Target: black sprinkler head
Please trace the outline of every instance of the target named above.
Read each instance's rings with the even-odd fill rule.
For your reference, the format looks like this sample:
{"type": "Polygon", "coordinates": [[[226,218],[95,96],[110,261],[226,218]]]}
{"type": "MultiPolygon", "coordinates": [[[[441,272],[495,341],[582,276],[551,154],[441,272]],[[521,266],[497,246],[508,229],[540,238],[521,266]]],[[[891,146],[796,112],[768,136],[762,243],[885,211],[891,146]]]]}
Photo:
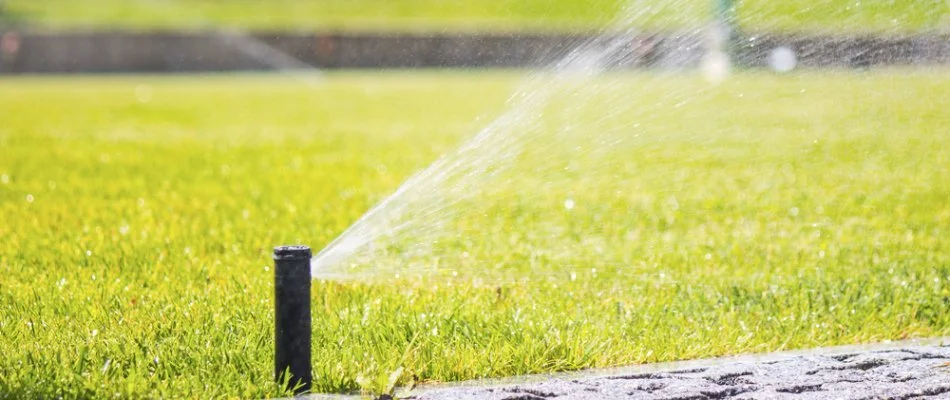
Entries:
{"type": "Polygon", "coordinates": [[[273,256],[275,264],[275,378],[278,383],[286,382],[288,388],[295,388],[295,394],[310,391],[312,384],[311,348],[311,283],[310,262],[312,255],[310,247],[300,245],[275,247],[273,256]]]}

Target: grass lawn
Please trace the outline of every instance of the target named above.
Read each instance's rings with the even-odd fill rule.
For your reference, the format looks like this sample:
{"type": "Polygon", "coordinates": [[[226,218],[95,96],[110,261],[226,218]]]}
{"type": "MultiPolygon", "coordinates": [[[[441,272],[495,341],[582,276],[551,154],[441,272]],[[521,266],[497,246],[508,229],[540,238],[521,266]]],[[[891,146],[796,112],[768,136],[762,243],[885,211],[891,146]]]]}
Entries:
{"type": "MultiPolygon", "coordinates": [[[[380,390],[391,372],[404,368],[399,383],[453,380],[950,334],[950,136],[950,76],[942,71],[899,71],[738,75],[716,87],[693,75],[623,74],[602,78],[606,93],[627,93],[624,114],[611,114],[613,127],[641,136],[596,157],[577,159],[592,172],[524,171],[486,194],[486,204],[453,220],[462,234],[442,252],[419,257],[452,268],[459,276],[418,278],[386,272],[370,281],[314,281],[315,391],[380,390]],[[503,270],[528,279],[477,280],[503,270]],[[689,102],[661,104],[677,92],[689,102]]],[[[0,398],[101,397],[271,397],[283,394],[271,382],[273,341],[271,248],[300,241],[321,248],[412,174],[455,147],[486,122],[474,118],[498,115],[522,76],[519,72],[338,72],[311,88],[285,77],[261,75],[5,78],[0,89],[0,398]]],[[[599,132],[585,131],[518,163],[550,161],[549,166],[599,132]]],[[[576,119],[595,122],[609,106],[596,92],[576,119]]],[[[563,125],[562,115],[545,117],[540,128],[563,125]]],[[[368,262],[386,265],[385,253],[368,262]]]]}
{"type": "MultiPolygon", "coordinates": [[[[692,27],[707,22],[712,14],[714,0],[681,0],[677,1],[643,0],[497,0],[491,1],[457,0],[273,0],[266,1],[171,0],[6,0],[7,18],[25,23],[56,27],[77,26],[118,26],[145,29],[178,27],[203,28],[224,26],[257,29],[293,29],[297,28],[354,31],[393,30],[400,31],[479,30],[539,30],[546,31],[589,30],[604,26],[605,21],[618,14],[625,5],[638,16],[634,25],[652,29],[692,27]]],[[[845,0],[796,0],[792,1],[738,0],[738,18],[746,29],[851,32],[899,32],[921,30],[944,30],[950,27],[950,4],[942,0],[910,0],[904,1],[870,0],[856,2],[845,0]]]]}

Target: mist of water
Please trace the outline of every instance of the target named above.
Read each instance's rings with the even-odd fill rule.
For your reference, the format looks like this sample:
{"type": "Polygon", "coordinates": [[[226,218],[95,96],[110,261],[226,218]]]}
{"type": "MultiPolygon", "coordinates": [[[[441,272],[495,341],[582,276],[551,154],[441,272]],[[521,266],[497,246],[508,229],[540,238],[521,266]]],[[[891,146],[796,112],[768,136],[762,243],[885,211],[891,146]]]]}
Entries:
{"type": "MultiPolygon", "coordinates": [[[[471,241],[484,241],[494,235],[512,233],[508,229],[486,226],[498,222],[499,215],[516,224],[519,204],[542,202],[541,196],[552,196],[563,205],[563,211],[577,213],[581,207],[571,197],[572,188],[585,179],[611,173],[624,147],[646,142],[658,109],[675,110],[701,94],[706,85],[698,85],[690,90],[659,87],[664,80],[640,76],[631,78],[625,67],[640,61],[631,41],[639,33],[638,22],[659,10],[639,6],[634,1],[599,37],[581,42],[548,67],[529,76],[509,99],[506,111],[483,127],[469,140],[410,178],[393,193],[375,206],[318,254],[312,262],[312,276],[321,279],[352,279],[414,273],[445,272],[457,274],[464,259],[489,258],[486,253],[477,258],[471,241]],[[646,103],[631,100],[646,93],[653,97],[646,103]]],[[[564,219],[531,222],[511,229],[529,229],[549,239],[553,231],[565,234],[564,219]]],[[[548,252],[537,247],[537,241],[527,240],[522,247],[528,259],[548,252]]],[[[702,34],[701,28],[680,32],[681,37],[695,37],[702,34]]],[[[682,48],[681,53],[694,53],[702,49],[682,48]]],[[[663,71],[654,74],[676,74],[680,71],[663,71]]],[[[677,4],[673,2],[665,6],[675,10],[677,4]]],[[[546,262],[556,262],[549,255],[546,262]]]]}

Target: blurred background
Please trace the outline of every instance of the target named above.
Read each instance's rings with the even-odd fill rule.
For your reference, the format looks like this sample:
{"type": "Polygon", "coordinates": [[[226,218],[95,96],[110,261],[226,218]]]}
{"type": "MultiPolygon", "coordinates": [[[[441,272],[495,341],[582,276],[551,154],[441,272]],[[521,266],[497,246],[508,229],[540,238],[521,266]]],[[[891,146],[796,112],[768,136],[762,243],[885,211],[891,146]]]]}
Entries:
{"type": "Polygon", "coordinates": [[[329,68],[514,67],[546,65],[584,39],[618,27],[616,20],[626,21],[616,33],[631,36],[622,66],[674,68],[698,67],[710,48],[722,50],[735,63],[754,67],[785,60],[780,68],[799,66],[868,67],[878,65],[921,65],[944,64],[950,59],[950,3],[943,0],[799,0],[778,2],[765,0],[593,0],[583,1],[559,0],[147,0],[0,0],[0,73],[157,72],[324,69],[329,68]]]}

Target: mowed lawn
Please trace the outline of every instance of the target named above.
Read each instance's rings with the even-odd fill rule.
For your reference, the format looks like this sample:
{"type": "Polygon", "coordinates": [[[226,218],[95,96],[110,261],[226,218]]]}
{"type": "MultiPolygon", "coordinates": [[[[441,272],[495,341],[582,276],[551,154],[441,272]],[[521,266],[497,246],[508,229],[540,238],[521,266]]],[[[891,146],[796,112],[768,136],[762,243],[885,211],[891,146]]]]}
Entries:
{"type": "MultiPolygon", "coordinates": [[[[597,167],[576,177],[573,214],[565,212],[564,187],[539,185],[508,208],[498,192],[489,235],[472,233],[466,244],[477,261],[465,263],[452,249],[431,256],[459,272],[455,278],[384,275],[369,281],[313,282],[315,390],[321,392],[382,391],[390,374],[402,368],[398,383],[445,381],[950,334],[950,96],[950,75],[943,71],[896,70],[864,72],[743,73],[715,87],[690,74],[617,73],[598,83],[628,86],[631,115],[603,113],[643,138],[597,167]],[[576,259],[510,258],[504,254],[551,254],[568,243],[580,250],[576,259]],[[656,103],[666,93],[704,93],[683,106],[656,103]],[[482,267],[530,278],[478,281],[482,267]],[[561,235],[537,234],[532,226],[567,226],[561,235]],[[562,218],[550,224],[533,221],[539,214],[562,218]],[[649,122],[641,132],[636,118],[649,114],[649,122]]],[[[4,78],[0,88],[0,398],[101,397],[270,397],[284,395],[271,381],[273,340],[271,248],[279,244],[306,243],[320,249],[411,175],[455,147],[505,108],[505,101],[524,74],[517,72],[405,72],[332,72],[310,87],[285,76],[258,75],[4,78]]],[[[571,185],[570,176],[546,172],[537,179],[571,185]]],[[[581,118],[600,118],[593,106],[581,118]]],[[[476,224],[477,214],[458,219],[476,224]]]]}
{"type": "MultiPolygon", "coordinates": [[[[6,0],[3,18],[24,24],[59,27],[121,27],[143,29],[168,28],[192,28],[203,29],[221,27],[258,29],[313,29],[355,31],[522,31],[582,31],[603,28],[610,19],[617,17],[628,20],[630,25],[650,29],[679,29],[703,26],[712,19],[715,1],[711,0],[498,0],[488,1],[466,0],[278,0],[260,1],[238,0],[225,1],[215,0],[6,0]]],[[[736,0],[740,25],[749,30],[828,31],[840,33],[879,32],[895,33],[922,30],[946,30],[950,24],[950,4],[942,0],[871,0],[861,1],[839,0],[736,0]]]]}

